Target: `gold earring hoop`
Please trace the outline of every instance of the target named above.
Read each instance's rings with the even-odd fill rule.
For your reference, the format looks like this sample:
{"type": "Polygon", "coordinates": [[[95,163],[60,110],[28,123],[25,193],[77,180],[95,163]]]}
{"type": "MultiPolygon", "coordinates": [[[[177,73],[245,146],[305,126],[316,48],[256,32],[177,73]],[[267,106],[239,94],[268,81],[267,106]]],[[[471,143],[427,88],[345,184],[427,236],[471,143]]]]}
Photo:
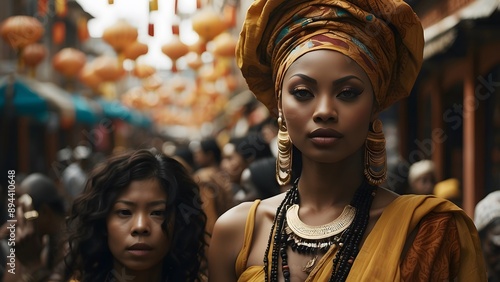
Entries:
{"type": "Polygon", "coordinates": [[[386,180],[386,173],[387,169],[386,162],[387,157],[386,154],[386,143],[383,131],[383,127],[382,122],[377,118],[372,124],[365,143],[365,165],[364,174],[366,178],[370,184],[378,186],[386,180]]]}
{"type": "Polygon", "coordinates": [[[287,131],[287,128],[285,122],[280,114],[278,118],[278,137],[277,135],[278,143],[278,154],[276,162],[276,178],[279,185],[282,186],[287,185],[290,181],[291,177],[292,159],[292,143],[287,131]]]}

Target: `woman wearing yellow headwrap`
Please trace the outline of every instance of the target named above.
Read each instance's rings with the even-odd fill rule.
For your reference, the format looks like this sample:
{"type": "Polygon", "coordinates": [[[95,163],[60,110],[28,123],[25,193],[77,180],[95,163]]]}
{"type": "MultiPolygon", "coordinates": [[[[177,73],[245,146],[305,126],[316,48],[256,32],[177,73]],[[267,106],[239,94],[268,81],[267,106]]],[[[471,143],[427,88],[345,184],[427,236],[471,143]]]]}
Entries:
{"type": "Polygon", "coordinates": [[[277,173],[278,182],[282,185],[293,184],[287,192],[265,200],[241,204],[220,217],[215,226],[209,253],[209,273],[211,281],[471,281],[486,281],[486,273],[476,230],[470,218],[459,208],[450,202],[430,196],[399,196],[380,186],[386,178],[385,141],[378,113],[400,99],[408,96],[421,67],[423,48],[423,30],[418,18],[406,3],[396,0],[335,1],[331,0],[256,0],[248,11],[237,49],[238,64],[251,90],[279,120],[277,173]]]}

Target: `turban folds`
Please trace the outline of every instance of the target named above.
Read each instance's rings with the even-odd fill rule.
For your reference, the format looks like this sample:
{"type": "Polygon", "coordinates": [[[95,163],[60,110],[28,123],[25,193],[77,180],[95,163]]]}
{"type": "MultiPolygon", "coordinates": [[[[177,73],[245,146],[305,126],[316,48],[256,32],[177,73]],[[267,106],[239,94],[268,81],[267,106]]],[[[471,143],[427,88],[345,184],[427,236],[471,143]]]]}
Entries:
{"type": "Polygon", "coordinates": [[[424,40],[421,23],[411,7],[401,0],[366,0],[362,1],[314,0],[255,0],[249,9],[239,38],[236,55],[238,64],[252,93],[269,109],[272,114],[277,115],[277,102],[284,75],[289,66],[302,55],[313,50],[324,49],[337,51],[353,59],[366,73],[370,79],[378,106],[379,112],[396,101],[409,95],[422,64],[424,40]]]}

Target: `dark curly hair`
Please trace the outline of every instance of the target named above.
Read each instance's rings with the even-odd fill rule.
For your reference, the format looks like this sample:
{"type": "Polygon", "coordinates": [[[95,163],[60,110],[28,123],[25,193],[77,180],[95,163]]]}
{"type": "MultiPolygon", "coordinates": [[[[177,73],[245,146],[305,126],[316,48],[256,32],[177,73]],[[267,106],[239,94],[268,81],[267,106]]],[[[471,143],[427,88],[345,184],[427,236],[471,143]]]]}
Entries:
{"type": "MultiPolygon", "coordinates": [[[[205,255],[206,239],[205,227],[206,223],[206,216],[203,211],[198,186],[180,163],[169,157],[146,150],[139,150],[112,157],[94,169],[90,174],[83,192],[74,202],[69,216],[67,220],[69,250],[65,258],[66,266],[65,279],[75,278],[82,282],[93,281],[105,281],[106,277],[113,269],[113,257],[107,244],[106,229],[106,219],[117,197],[129,186],[132,181],[151,179],[157,179],[169,197],[166,209],[167,214],[174,214],[174,219],[171,248],[163,262],[162,281],[201,281],[205,275],[206,259],[205,255]]],[[[163,221],[162,228],[167,234],[167,223],[163,221]]]]}

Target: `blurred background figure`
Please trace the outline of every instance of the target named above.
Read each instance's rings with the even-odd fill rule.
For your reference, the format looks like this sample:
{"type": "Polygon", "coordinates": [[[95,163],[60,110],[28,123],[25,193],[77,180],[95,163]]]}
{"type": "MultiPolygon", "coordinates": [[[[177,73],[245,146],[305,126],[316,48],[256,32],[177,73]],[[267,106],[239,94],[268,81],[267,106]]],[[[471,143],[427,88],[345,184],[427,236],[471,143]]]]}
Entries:
{"type": "Polygon", "coordinates": [[[222,153],[221,170],[226,173],[231,183],[231,189],[234,196],[242,188],[241,180],[242,172],[253,162],[262,158],[273,156],[270,149],[269,144],[260,133],[252,132],[242,137],[231,138],[228,143],[224,145],[222,153]]]}
{"type": "Polygon", "coordinates": [[[57,176],[61,176],[63,171],[71,164],[72,158],[72,152],[71,148],[67,147],[58,151],[56,155],[57,165],[56,170],[57,168],[57,176]]]}
{"type": "Polygon", "coordinates": [[[194,164],[193,154],[189,148],[188,145],[180,145],[175,147],[174,151],[171,155],[167,154],[168,155],[175,159],[183,165],[190,174],[191,174],[195,171],[196,167],[195,162],[194,164]]]}
{"type": "Polygon", "coordinates": [[[447,199],[459,206],[462,206],[462,194],[460,186],[460,182],[458,179],[454,178],[450,178],[439,182],[435,184],[434,188],[433,193],[436,197],[447,199]]]}
{"type": "Polygon", "coordinates": [[[251,163],[242,173],[241,185],[243,187],[234,197],[235,202],[238,203],[260,199],[262,200],[276,195],[280,193],[280,187],[276,179],[275,166],[276,168],[276,158],[273,156],[259,159],[251,163]]]}
{"type": "Polygon", "coordinates": [[[408,175],[409,193],[414,194],[418,194],[423,195],[432,194],[436,183],[435,168],[434,163],[430,160],[421,160],[411,165],[409,171],[408,175]]]}
{"type": "Polygon", "coordinates": [[[193,178],[200,188],[200,193],[203,204],[203,209],[207,216],[207,222],[206,229],[208,233],[212,233],[213,226],[218,217],[234,205],[232,198],[232,193],[229,181],[221,170],[220,167],[222,153],[216,139],[212,137],[199,141],[194,141],[190,142],[189,147],[193,155],[194,163],[197,168],[194,173],[193,178]]]}
{"type": "MultiPolygon", "coordinates": [[[[31,277],[32,280],[25,281],[46,281],[63,264],[63,255],[64,250],[61,238],[63,234],[65,215],[64,199],[58,191],[54,182],[49,177],[39,173],[34,173],[27,176],[16,189],[16,193],[19,197],[17,203],[18,214],[22,218],[18,218],[16,229],[15,247],[16,253],[16,275],[12,275],[4,274],[4,281],[19,281],[18,278],[23,277],[31,277]],[[26,198],[30,200],[25,202],[20,198],[26,198]]],[[[3,247],[5,247],[5,240],[3,240],[3,247]]]]}
{"type": "Polygon", "coordinates": [[[488,282],[500,282],[500,191],[494,191],[489,194],[476,205],[474,216],[474,222],[478,230],[486,263],[488,268],[488,282]]]}
{"type": "Polygon", "coordinates": [[[85,146],[78,146],[74,148],[72,155],[73,161],[63,172],[62,175],[62,184],[68,200],[68,205],[70,205],[74,198],[75,198],[83,191],[87,177],[87,173],[90,167],[91,159],[90,161],[91,153],[91,149],[85,146]]]}

